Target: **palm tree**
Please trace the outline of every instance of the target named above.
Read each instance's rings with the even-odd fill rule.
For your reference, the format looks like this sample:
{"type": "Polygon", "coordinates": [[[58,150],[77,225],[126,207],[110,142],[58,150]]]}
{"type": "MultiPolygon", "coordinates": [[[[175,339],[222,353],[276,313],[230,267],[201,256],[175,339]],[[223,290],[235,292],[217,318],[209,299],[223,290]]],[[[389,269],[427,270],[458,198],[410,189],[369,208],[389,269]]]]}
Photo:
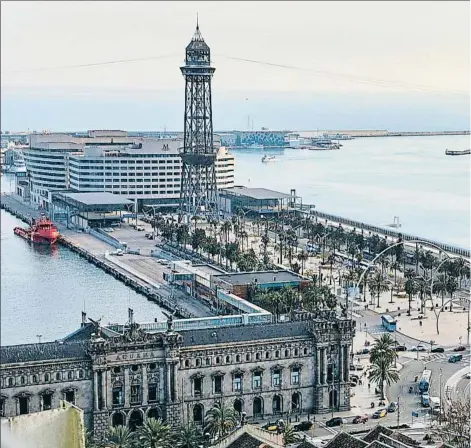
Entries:
{"type": "Polygon", "coordinates": [[[416,294],[418,289],[417,287],[417,283],[415,278],[407,278],[404,285],[405,292],[408,294],[408,311],[407,315],[410,316],[411,314],[411,309],[412,295],[416,294]]]}
{"type": "Polygon", "coordinates": [[[208,432],[212,438],[218,438],[223,437],[232,431],[232,429],[238,424],[235,410],[231,407],[227,407],[223,405],[219,406],[216,406],[208,410],[206,414],[205,421],[205,432],[208,432]]]}
{"type": "Polygon", "coordinates": [[[438,294],[442,295],[441,296],[442,301],[441,308],[443,308],[444,304],[444,294],[448,292],[447,289],[447,280],[445,275],[441,274],[438,278],[433,284],[433,293],[438,294]]]}
{"type": "Polygon", "coordinates": [[[458,283],[455,277],[449,277],[446,286],[447,291],[450,295],[450,312],[452,311],[453,305],[453,295],[458,289],[458,283]]]}
{"type": "Polygon", "coordinates": [[[305,262],[309,259],[309,255],[306,251],[302,250],[299,254],[298,252],[297,258],[301,263],[301,274],[304,275],[304,270],[305,262]]]}
{"type": "Polygon", "coordinates": [[[293,425],[287,424],[284,429],[283,438],[283,442],[284,446],[286,446],[297,442],[300,440],[300,436],[296,431],[293,425]]]}
{"type": "Polygon", "coordinates": [[[297,289],[289,286],[284,286],[280,291],[283,308],[285,312],[291,315],[298,306],[299,302],[299,293],[297,289]]]}
{"type": "Polygon", "coordinates": [[[135,435],[128,427],[120,426],[115,427],[110,427],[105,435],[104,444],[105,448],[131,448],[135,441],[135,435]]]}
{"type": "Polygon", "coordinates": [[[194,425],[190,423],[184,426],[180,427],[177,433],[177,444],[178,448],[198,448],[203,445],[204,439],[199,428],[194,425]]]}
{"type": "Polygon", "coordinates": [[[390,284],[388,280],[380,273],[376,273],[370,280],[369,285],[371,291],[377,295],[377,306],[379,309],[380,305],[380,294],[384,292],[388,292],[390,288],[390,284]]]}
{"type": "Polygon", "coordinates": [[[143,425],[138,428],[137,433],[137,437],[142,446],[146,448],[170,448],[172,445],[172,436],[170,426],[163,423],[161,419],[148,418],[143,425]]]}
{"type": "Polygon", "coordinates": [[[389,360],[394,361],[398,357],[397,353],[395,349],[394,341],[389,334],[382,334],[379,339],[378,338],[370,352],[370,362],[373,363],[382,358],[385,358],[389,360]]]}
{"type": "Polygon", "coordinates": [[[402,266],[400,262],[396,259],[391,265],[391,269],[393,269],[394,273],[394,286],[397,287],[397,271],[401,272],[402,268],[402,266]]]}
{"type": "Polygon", "coordinates": [[[397,382],[399,379],[399,375],[397,371],[393,367],[393,361],[386,356],[379,356],[371,365],[371,367],[369,375],[369,379],[375,382],[380,385],[381,397],[381,401],[385,401],[384,390],[384,383],[386,382],[388,386],[393,383],[397,382]]]}

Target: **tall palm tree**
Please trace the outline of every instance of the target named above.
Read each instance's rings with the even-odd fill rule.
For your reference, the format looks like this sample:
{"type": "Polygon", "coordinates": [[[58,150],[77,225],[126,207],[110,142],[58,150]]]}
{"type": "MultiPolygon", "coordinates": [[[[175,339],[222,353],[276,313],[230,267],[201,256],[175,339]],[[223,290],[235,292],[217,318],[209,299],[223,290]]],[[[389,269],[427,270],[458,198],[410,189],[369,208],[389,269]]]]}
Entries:
{"type": "Polygon", "coordinates": [[[388,280],[380,273],[377,273],[370,279],[369,286],[372,292],[374,292],[377,296],[377,307],[381,307],[379,302],[381,293],[390,291],[390,284],[388,280]]]}
{"type": "Polygon", "coordinates": [[[301,263],[301,274],[304,275],[304,270],[305,262],[309,259],[309,255],[306,251],[302,250],[299,254],[298,252],[297,258],[301,263]]]}
{"type": "Polygon", "coordinates": [[[373,363],[382,358],[386,358],[392,362],[398,357],[397,353],[395,349],[394,341],[389,334],[383,334],[376,341],[370,352],[370,362],[373,363]]]}
{"type": "Polygon", "coordinates": [[[391,265],[390,268],[393,269],[394,273],[394,286],[397,287],[397,271],[401,272],[402,268],[402,266],[400,262],[396,259],[391,265]]]}
{"type": "Polygon", "coordinates": [[[105,435],[104,444],[105,448],[131,448],[136,440],[135,435],[128,427],[120,426],[115,427],[110,427],[105,435]]]}
{"type": "Polygon", "coordinates": [[[441,296],[442,301],[441,308],[443,308],[444,304],[444,299],[445,293],[447,293],[448,292],[447,287],[447,280],[445,274],[440,274],[436,281],[433,284],[433,293],[438,294],[442,295],[441,296]]]}
{"type": "Polygon", "coordinates": [[[216,406],[208,410],[205,417],[205,432],[208,432],[212,438],[218,438],[223,437],[232,431],[238,423],[235,410],[231,407],[227,407],[223,405],[219,406],[216,406]]]}
{"type": "Polygon", "coordinates": [[[396,369],[393,368],[393,361],[386,356],[380,356],[371,365],[369,376],[370,380],[374,381],[380,385],[381,397],[382,402],[385,400],[384,391],[384,383],[386,382],[387,385],[397,382],[399,379],[399,375],[396,369]]]}
{"type": "Polygon", "coordinates": [[[170,448],[172,445],[172,435],[170,426],[163,423],[161,419],[148,418],[143,425],[138,428],[137,433],[137,437],[142,447],[149,448],[170,448]]]}
{"type": "Polygon", "coordinates": [[[198,448],[203,445],[204,439],[199,428],[191,423],[184,426],[180,427],[177,433],[177,444],[178,448],[198,448]]]}
{"type": "Polygon", "coordinates": [[[411,314],[411,308],[412,296],[417,293],[418,287],[417,289],[416,275],[415,271],[411,269],[406,269],[404,273],[404,278],[405,276],[406,280],[404,284],[404,288],[408,296],[408,311],[407,315],[410,316],[411,314]]]}
{"type": "Polygon", "coordinates": [[[456,279],[456,277],[452,277],[450,276],[446,284],[447,291],[450,295],[450,312],[452,311],[453,307],[453,295],[458,289],[458,283],[456,279]]]}

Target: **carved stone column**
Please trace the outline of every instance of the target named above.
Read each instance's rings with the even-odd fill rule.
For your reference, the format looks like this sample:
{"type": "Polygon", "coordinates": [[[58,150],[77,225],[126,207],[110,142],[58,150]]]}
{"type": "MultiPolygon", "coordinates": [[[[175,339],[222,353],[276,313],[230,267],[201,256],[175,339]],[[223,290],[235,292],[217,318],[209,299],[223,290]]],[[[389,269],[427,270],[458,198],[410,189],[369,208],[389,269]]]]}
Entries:
{"type": "Polygon", "coordinates": [[[316,375],[317,377],[316,382],[319,386],[321,383],[321,350],[318,346],[316,349],[316,375]]]}
{"type": "Polygon", "coordinates": [[[345,345],[344,358],[344,381],[347,381],[348,379],[349,365],[349,345],[345,345]]]}
{"type": "Polygon", "coordinates": [[[107,399],[106,404],[107,402],[107,408],[111,409],[112,405],[112,387],[111,370],[109,367],[106,372],[106,395],[107,399]]]}
{"type": "Polygon", "coordinates": [[[327,384],[327,351],[328,347],[324,347],[323,350],[323,384],[327,384]]]}
{"type": "Polygon", "coordinates": [[[165,386],[166,402],[170,403],[171,401],[171,387],[170,389],[171,383],[171,367],[170,363],[166,363],[166,382],[165,386]]]}
{"type": "Polygon", "coordinates": [[[148,402],[148,388],[147,369],[147,365],[143,364],[142,367],[142,404],[147,406],[148,402]]]}
{"type": "Polygon", "coordinates": [[[345,346],[343,345],[341,345],[339,351],[339,357],[338,361],[339,367],[339,381],[342,382],[344,381],[344,355],[345,349],[344,351],[345,346]]]}
{"type": "Polygon", "coordinates": [[[102,404],[101,408],[104,409],[108,408],[107,407],[107,395],[106,390],[107,392],[106,377],[106,372],[105,370],[101,370],[101,388],[102,404]]]}
{"type": "Polygon", "coordinates": [[[129,373],[129,367],[125,366],[127,367],[124,367],[124,405],[127,409],[130,405],[130,393],[131,391],[129,373]]]}
{"type": "Polygon", "coordinates": [[[98,390],[98,371],[95,370],[94,373],[94,407],[95,411],[98,411],[99,409],[99,402],[98,397],[99,399],[98,390]]]}

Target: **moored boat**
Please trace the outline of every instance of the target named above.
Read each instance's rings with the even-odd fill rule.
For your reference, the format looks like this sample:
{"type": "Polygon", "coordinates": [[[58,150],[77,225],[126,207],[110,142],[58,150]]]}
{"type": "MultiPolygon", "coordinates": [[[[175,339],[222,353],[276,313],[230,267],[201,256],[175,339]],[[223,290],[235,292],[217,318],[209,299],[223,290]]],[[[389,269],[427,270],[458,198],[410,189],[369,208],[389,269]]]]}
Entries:
{"type": "Polygon", "coordinates": [[[275,156],[264,155],[261,160],[264,163],[275,162],[278,160],[275,157],[275,156]]]}
{"type": "Polygon", "coordinates": [[[471,154],[471,149],[463,150],[462,151],[456,150],[455,151],[446,149],[445,154],[448,155],[467,155],[471,154]]]}
{"type": "Polygon", "coordinates": [[[41,215],[39,219],[33,220],[31,225],[29,229],[24,228],[20,227],[14,227],[14,233],[19,236],[20,236],[33,243],[38,244],[51,245],[55,244],[59,236],[59,232],[57,228],[52,221],[49,220],[45,215],[41,215]]]}

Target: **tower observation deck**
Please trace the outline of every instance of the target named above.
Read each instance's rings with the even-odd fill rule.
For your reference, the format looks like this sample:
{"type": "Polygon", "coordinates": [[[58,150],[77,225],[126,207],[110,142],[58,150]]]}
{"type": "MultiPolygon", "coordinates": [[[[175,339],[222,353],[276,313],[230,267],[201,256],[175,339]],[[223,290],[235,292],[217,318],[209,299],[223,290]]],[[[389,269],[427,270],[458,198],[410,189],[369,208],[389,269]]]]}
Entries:
{"type": "Polygon", "coordinates": [[[182,159],[182,178],[180,216],[186,218],[187,222],[193,216],[205,217],[209,219],[218,219],[217,189],[215,168],[216,152],[213,141],[211,79],[216,69],[210,66],[210,49],[204,40],[197,24],[196,30],[192,39],[186,48],[186,54],[185,65],[180,69],[185,79],[184,145],[180,155],[182,159]]]}

